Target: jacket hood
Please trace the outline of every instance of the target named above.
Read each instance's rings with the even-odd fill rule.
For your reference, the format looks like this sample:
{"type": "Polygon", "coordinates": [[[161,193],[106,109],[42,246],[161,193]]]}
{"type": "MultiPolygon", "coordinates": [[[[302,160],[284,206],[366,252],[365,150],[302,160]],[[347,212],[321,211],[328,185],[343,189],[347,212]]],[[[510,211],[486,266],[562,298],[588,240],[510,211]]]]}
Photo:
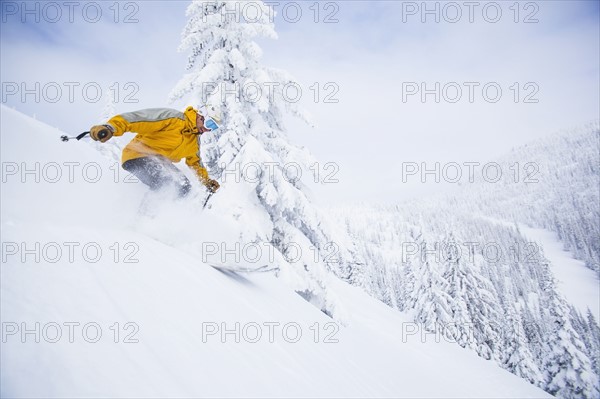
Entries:
{"type": "Polygon", "coordinates": [[[198,112],[193,106],[188,106],[184,112],[184,114],[186,118],[186,122],[190,130],[185,132],[187,133],[194,134],[198,134],[199,132],[196,123],[198,112]]]}

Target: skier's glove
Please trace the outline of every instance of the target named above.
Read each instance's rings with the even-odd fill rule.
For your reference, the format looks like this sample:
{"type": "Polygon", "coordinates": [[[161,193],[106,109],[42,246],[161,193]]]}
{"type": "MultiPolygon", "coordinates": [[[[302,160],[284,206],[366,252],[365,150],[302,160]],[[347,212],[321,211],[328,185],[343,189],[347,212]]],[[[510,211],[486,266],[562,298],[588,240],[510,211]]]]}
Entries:
{"type": "Polygon", "coordinates": [[[93,140],[102,142],[103,143],[109,140],[113,136],[114,130],[113,126],[109,124],[101,125],[93,126],[90,130],[90,135],[93,140]]]}
{"type": "Polygon", "coordinates": [[[220,188],[220,184],[215,180],[211,179],[207,179],[204,184],[205,184],[206,188],[212,193],[214,193],[220,188]]]}

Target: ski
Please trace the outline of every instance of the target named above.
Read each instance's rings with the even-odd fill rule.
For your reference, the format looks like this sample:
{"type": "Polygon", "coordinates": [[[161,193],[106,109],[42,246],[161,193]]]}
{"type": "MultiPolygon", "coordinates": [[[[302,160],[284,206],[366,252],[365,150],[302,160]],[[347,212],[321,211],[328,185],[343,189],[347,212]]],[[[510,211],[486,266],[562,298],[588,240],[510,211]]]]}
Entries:
{"type": "Polygon", "coordinates": [[[262,273],[274,271],[278,271],[280,267],[271,265],[264,265],[257,267],[246,267],[239,265],[214,264],[213,264],[208,263],[208,265],[218,270],[225,271],[245,273],[262,273]]]}

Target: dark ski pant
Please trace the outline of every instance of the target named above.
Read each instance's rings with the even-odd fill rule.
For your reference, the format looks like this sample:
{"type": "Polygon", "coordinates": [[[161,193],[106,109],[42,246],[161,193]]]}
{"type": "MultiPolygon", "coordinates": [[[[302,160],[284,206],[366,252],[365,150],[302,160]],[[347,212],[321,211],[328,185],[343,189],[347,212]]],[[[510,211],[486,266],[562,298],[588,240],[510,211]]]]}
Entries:
{"type": "Polygon", "coordinates": [[[189,192],[191,188],[191,184],[185,175],[165,157],[157,155],[157,156],[142,157],[129,160],[123,163],[122,167],[135,176],[143,183],[150,187],[153,192],[169,186],[174,186],[180,197],[186,196],[189,192]]]}

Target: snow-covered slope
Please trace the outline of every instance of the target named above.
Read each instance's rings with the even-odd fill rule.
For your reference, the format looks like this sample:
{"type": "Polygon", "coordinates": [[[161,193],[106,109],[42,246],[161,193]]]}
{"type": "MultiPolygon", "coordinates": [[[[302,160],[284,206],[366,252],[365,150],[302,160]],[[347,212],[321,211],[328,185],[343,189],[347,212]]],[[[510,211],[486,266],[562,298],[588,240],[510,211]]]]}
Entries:
{"type": "Polygon", "coordinates": [[[600,189],[600,164],[599,160],[600,148],[600,122],[596,121],[580,127],[555,133],[514,149],[505,156],[496,161],[501,170],[506,171],[498,182],[491,183],[478,175],[475,183],[459,194],[461,204],[468,204],[467,211],[478,211],[482,214],[508,221],[521,223],[531,227],[544,229],[556,232],[565,249],[571,252],[575,258],[584,261],[586,266],[600,274],[600,189]]]}
{"type": "Polygon", "coordinates": [[[486,359],[494,359],[499,365],[561,398],[599,397],[600,329],[598,322],[599,294],[596,261],[598,257],[599,178],[598,127],[596,123],[575,130],[554,135],[514,150],[496,163],[506,170],[525,164],[531,174],[520,180],[510,176],[494,183],[481,179],[449,195],[441,194],[400,203],[395,206],[357,205],[331,208],[329,213],[346,228],[363,263],[356,273],[357,285],[376,298],[406,314],[410,313],[430,331],[439,331],[455,338],[460,346],[473,349],[486,359]]]}
{"type": "Polygon", "coordinates": [[[531,228],[524,226],[520,226],[520,231],[529,239],[540,244],[546,258],[550,260],[553,273],[557,280],[557,286],[562,295],[584,315],[589,310],[598,322],[600,319],[600,285],[597,274],[593,271],[586,267],[584,262],[573,257],[571,252],[565,250],[563,244],[559,241],[556,233],[542,229],[531,228]]]}
{"type": "MultiPolygon", "coordinates": [[[[550,268],[556,280],[556,286],[561,295],[582,314],[591,313],[597,322],[600,321],[600,286],[597,274],[585,266],[585,262],[574,258],[572,253],[564,248],[556,233],[543,229],[527,227],[526,225],[517,224],[519,232],[531,242],[536,243],[538,249],[550,263],[550,268]]],[[[493,223],[500,224],[508,228],[515,227],[512,223],[480,215],[479,217],[493,223]]]]}
{"type": "MultiPolygon", "coordinates": [[[[170,219],[139,220],[137,209],[145,190],[138,184],[127,184],[124,175],[86,143],[61,143],[58,131],[3,106],[1,110],[2,216],[1,316],[2,320],[1,395],[10,397],[37,396],[83,397],[88,396],[310,396],[479,397],[545,397],[545,392],[454,344],[436,341],[436,335],[420,335],[420,327],[358,289],[332,278],[329,284],[348,314],[342,325],[312,305],[272,273],[236,275],[220,272],[203,263],[201,245],[212,232],[221,238],[233,234],[216,197],[213,208],[202,213],[197,202],[178,203],[163,209],[170,219]],[[39,168],[39,180],[34,173],[21,173],[39,168]],[[95,182],[93,171],[101,171],[101,177],[95,182]],[[194,248],[194,232],[199,236],[194,248]]],[[[231,198],[224,195],[223,203],[230,204],[231,198]]],[[[250,208],[240,197],[240,207],[250,208]]]]}

